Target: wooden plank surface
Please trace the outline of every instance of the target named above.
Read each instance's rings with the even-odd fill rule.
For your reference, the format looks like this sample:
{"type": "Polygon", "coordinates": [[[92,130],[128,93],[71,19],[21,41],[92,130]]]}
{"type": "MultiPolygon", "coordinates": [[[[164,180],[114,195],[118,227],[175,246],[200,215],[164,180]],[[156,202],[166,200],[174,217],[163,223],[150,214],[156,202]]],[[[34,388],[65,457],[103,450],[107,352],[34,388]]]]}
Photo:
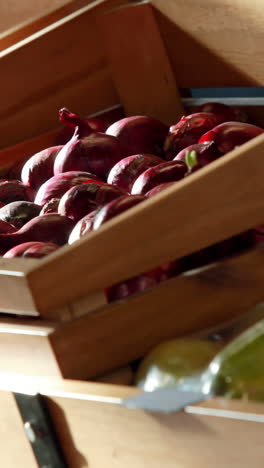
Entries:
{"type": "Polygon", "coordinates": [[[120,99],[127,115],[148,115],[158,119],[168,124],[177,121],[184,113],[180,97],[168,57],[161,38],[159,29],[149,2],[116,9],[102,15],[98,18],[105,44],[113,79],[115,83],[120,99]]]}
{"type": "Polygon", "coordinates": [[[191,275],[183,275],[162,283],[157,287],[143,293],[107,306],[90,315],[65,324],[55,329],[50,338],[52,344],[63,375],[67,378],[92,378],[129,363],[143,356],[153,348],[164,340],[218,326],[222,323],[239,317],[256,304],[264,299],[263,284],[264,279],[263,266],[264,249],[259,249],[221,263],[191,275]],[[78,361],[72,351],[73,347],[78,354],[78,361]]]}
{"type": "Polygon", "coordinates": [[[25,2],[21,2],[21,0],[12,0],[12,6],[10,10],[10,1],[0,5],[0,15],[0,50],[3,50],[18,42],[64,17],[93,1],[94,0],[41,0],[37,1],[33,0],[25,2]],[[22,7],[23,12],[20,11],[22,7]]]}
{"type": "MultiPolygon", "coordinates": [[[[88,306],[83,308],[82,317],[72,321],[73,315],[68,315],[68,321],[62,324],[38,320],[1,319],[0,324],[0,368],[6,372],[40,375],[58,375],[68,378],[84,379],[97,377],[115,370],[143,356],[152,348],[164,340],[187,334],[205,335],[215,332],[222,323],[225,331],[229,327],[232,336],[232,326],[238,332],[263,317],[263,309],[246,313],[250,308],[264,299],[263,286],[264,277],[263,268],[264,247],[223,262],[170,280],[146,292],[88,313],[88,306]]],[[[103,381],[110,381],[118,383],[128,383],[132,377],[131,371],[124,368],[124,372],[115,372],[113,376],[103,377],[103,381]]]]}
{"type": "Polygon", "coordinates": [[[14,397],[12,393],[0,390],[0,409],[1,413],[0,424],[0,440],[1,466],[4,468],[13,468],[18,467],[33,468],[37,468],[38,466],[29,443],[24,432],[24,428],[14,397]]]}
{"type": "Polygon", "coordinates": [[[72,108],[75,112],[90,114],[119,103],[115,88],[111,79],[95,18],[108,8],[121,4],[123,0],[98,0],[41,31],[36,33],[12,47],[0,52],[0,88],[6,91],[1,95],[0,130],[0,147],[8,146],[50,130],[58,125],[58,110],[62,107],[72,108]]]}
{"type": "Polygon", "coordinates": [[[94,290],[101,289],[172,260],[215,243],[263,222],[263,211],[264,205],[262,172],[264,161],[262,156],[264,148],[264,136],[261,135],[233,151],[189,177],[182,180],[167,190],[122,214],[104,225],[96,232],[92,233],[70,246],[64,246],[48,258],[40,260],[36,268],[27,274],[29,284],[40,311],[65,304],[79,296],[89,293],[94,290]],[[65,288],[65,284],[71,284],[70,288],[65,288]],[[71,265],[66,269],[65,264],[71,265]]]}
{"type": "Polygon", "coordinates": [[[157,8],[157,18],[177,82],[180,87],[210,87],[233,86],[263,86],[264,81],[263,77],[264,61],[262,49],[263,39],[263,29],[264,13],[262,0],[201,0],[197,2],[190,0],[152,0],[152,4],[157,8]]]}
{"type": "Polygon", "coordinates": [[[226,401],[221,399],[215,399],[189,408],[201,409],[201,414],[174,413],[167,415],[128,409],[120,406],[120,400],[138,393],[138,389],[120,386],[84,382],[25,378],[20,382],[11,378],[9,391],[5,391],[8,387],[8,379],[1,375],[1,384],[0,399],[1,415],[0,434],[1,460],[5,468],[12,468],[16,466],[36,467],[32,452],[24,434],[22,422],[11,391],[26,391],[26,384],[31,393],[38,390],[45,398],[62,447],[70,468],[78,468],[88,466],[95,468],[106,466],[110,468],[136,467],[143,468],[147,464],[152,468],[163,466],[174,468],[178,464],[187,468],[205,468],[229,466],[233,468],[247,468],[251,466],[262,468],[263,460],[262,427],[260,423],[203,415],[203,408],[215,410],[222,409],[251,416],[264,414],[263,405],[255,403],[226,401]],[[12,433],[12,437],[6,437],[7,433],[12,433]]]}
{"type": "MultiPolygon", "coordinates": [[[[94,401],[80,401],[72,399],[52,397],[48,399],[48,406],[53,418],[63,448],[70,467],[89,466],[96,468],[106,466],[110,468],[136,467],[141,468],[148,466],[152,468],[183,466],[187,468],[205,468],[229,466],[233,468],[247,468],[252,465],[256,468],[263,468],[263,440],[261,423],[233,420],[195,414],[176,413],[167,415],[123,408],[115,404],[104,404],[94,401]]],[[[253,405],[252,409],[259,405],[253,405]]]]}
{"type": "Polygon", "coordinates": [[[23,22],[27,21],[32,18],[38,16],[42,16],[47,10],[54,9],[61,7],[66,4],[71,2],[71,0],[29,0],[25,1],[17,0],[8,0],[8,2],[1,2],[0,7],[0,33],[4,32],[8,29],[12,28],[23,22]]]}

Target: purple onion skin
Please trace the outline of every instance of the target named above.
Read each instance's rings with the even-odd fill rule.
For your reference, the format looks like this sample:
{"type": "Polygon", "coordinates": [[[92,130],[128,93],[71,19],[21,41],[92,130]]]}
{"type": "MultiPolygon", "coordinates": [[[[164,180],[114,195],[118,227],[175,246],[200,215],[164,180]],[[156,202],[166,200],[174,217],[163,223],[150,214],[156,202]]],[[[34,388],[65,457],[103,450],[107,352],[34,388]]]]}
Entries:
{"type": "Polygon", "coordinates": [[[60,247],[58,246],[53,243],[49,242],[50,243],[43,243],[43,245],[38,245],[32,246],[25,251],[23,255],[24,258],[42,258],[52,253],[60,247]]]}
{"type": "Polygon", "coordinates": [[[66,144],[72,137],[74,133],[75,128],[78,127],[79,131],[79,136],[82,138],[89,135],[94,132],[104,133],[110,124],[106,122],[102,119],[94,118],[81,118],[79,115],[72,112],[65,108],[64,108],[59,111],[59,118],[62,123],[66,126],[60,132],[57,138],[58,144],[66,144]]]}
{"type": "Polygon", "coordinates": [[[184,161],[187,165],[190,173],[191,173],[203,167],[217,159],[221,156],[217,148],[216,144],[212,140],[212,142],[201,144],[196,144],[189,146],[178,153],[174,160],[179,160],[184,161]]]}
{"type": "Polygon", "coordinates": [[[21,172],[24,165],[26,161],[24,160],[22,161],[18,161],[13,164],[10,168],[6,175],[6,179],[11,180],[20,180],[21,178],[21,172]]]}
{"type": "Polygon", "coordinates": [[[64,216],[60,216],[59,214],[49,214],[41,216],[35,217],[26,224],[17,232],[9,234],[0,234],[0,249],[6,251],[19,244],[32,241],[43,242],[51,242],[58,245],[64,245],[68,240],[69,235],[74,226],[74,222],[70,219],[64,216]]]}
{"type": "Polygon", "coordinates": [[[159,283],[159,279],[150,274],[143,274],[113,286],[106,289],[106,293],[107,299],[109,303],[119,300],[124,299],[136,293],[142,292],[150,288],[155,286],[159,283]]]}
{"type": "Polygon", "coordinates": [[[31,219],[39,215],[40,213],[40,206],[35,204],[31,202],[23,201],[15,201],[17,202],[12,202],[6,205],[0,209],[0,219],[7,222],[13,224],[18,230],[31,219]]]}
{"type": "Polygon", "coordinates": [[[225,154],[248,141],[261,134],[264,132],[264,130],[254,125],[245,123],[237,122],[226,122],[219,125],[215,127],[211,130],[206,133],[200,138],[199,143],[204,143],[213,142],[215,143],[220,154],[225,154]]]}
{"type": "Polygon", "coordinates": [[[35,192],[30,187],[26,187],[21,181],[17,180],[6,180],[0,179],[0,200],[2,203],[7,204],[16,201],[33,201],[35,196],[35,192]]]}
{"type": "Polygon", "coordinates": [[[70,235],[68,241],[69,244],[72,244],[78,240],[82,237],[87,234],[93,230],[93,222],[97,211],[96,210],[89,213],[89,214],[85,216],[77,222],[70,235]]]}
{"type": "Polygon", "coordinates": [[[108,127],[106,134],[111,135],[118,138],[118,139],[125,151],[125,156],[146,153],[152,154],[163,157],[164,154],[163,147],[169,128],[168,126],[156,119],[146,116],[133,116],[131,117],[124,118],[114,123],[108,127]]]}
{"type": "Polygon", "coordinates": [[[72,138],[62,149],[57,156],[54,165],[54,175],[69,171],[86,171],[94,173],[99,178],[106,180],[110,170],[116,163],[124,157],[120,143],[115,137],[101,133],[92,133],[90,136],[80,139],[77,131],[72,138]]]}
{"type": "Polygon", "coordinates": [[[264,241],[264,226],[259,226],[255,228],[251,231],[252,245],[255,246],[256,246],[263,243],[264,241]]]}
{"type": "Polygon", "coordinates": [[[21,172],[21,179],[24,184],[29,186],[35,190],[38,190],[40,186],[54,175],[53,170],[54,162],[58,153],[64,147],[60,145],[48,148],[41,151],[30,157],[24,165],[21,172]]]}
{"type": "Polygon", "coordinates": [[[5,221],[0,219],[0,233],[3,234],[12,233],[14,233],[18,230],[13,225],[5,221]]]}
{"type": "Polygon", "coordinates": [[[73,187],[62,196],[58,208],[58,213],[62,215],[67,216],[76,222],[78,221],[90,212],[124,194],[125,192],[117,187],[107,184],[91,182],[91,183],[80,185],[73,187]]]}
{"type": "Polygon", "coordinates": [[[24,258],[28,257],[35,258],[41,258],[58,249],[58,246],[52,243],[48,242],[47,243],[41,242],[36,242],[26,242],[18,245],[12,248],[5,253],[3,257],[6,258],[24,257],[24,258]]]}
{"type": "Polygon", "coordinates": [[[169,183],[164,183],[156,186],[148,192],[147,192],[145,196],[148,198],[150,198],[154,196],[164,190],[170,186],[171,186],[175,183],[173,182],[167,182],[169,183]]]}
{"type": "Polygon", "coordinates": [[[52,198],[61,198],[65,192],[71,188],[71,187],[92,181],[98,181],[98,178],[93,174],[87,172],[81,171],[71,171],[56,175],[51,178],[42,185],[39,189],[36,196],[35,201],[36,204],[43,206],[52,198]]]}
{"type": "Polygon", "coordinates": [[[186,174],[188,170],[187,165],[182,161],[168,161],[170,162],[165,162],[154,167],[148,169],[139,176],[133,185],[131,193],[134,195],[138,194],[141,195],[145,194],[153,188],[158,185],[169,182],[173,182],[181,180],[186,174]]]}
{"type": "Polygon", "coordinates": [[[249,118],[247,114],[242,110],[241,109],[233,108],[225,104],[216,102],[209,102],[197,107],[196,106],[195,112],[204,112],[216,114],[218,118],[222,120],[222,122],[231,121],[248,122],[249,118]]]}
{"type": "Polygon", "coordinates": [[[42,215],[48,214],[51,213],[57,213],[58,211],[58,207],[60,200],[59,198],[52,198],[43,206],[39,214],[42,215]]]}
{"type": "Polygon", "coordinates": [[[170,127],[169,134],[166,139],[164,146],[164,150],[166,155],[164,159],[170,160],[174,159],[177,154],[182,150],[191,145],[198,143],[199,138],[206,132],[217,126],[220,122],[217,116],[211,113],[207,113],[199,113],[191,114],[187,116],[183,116],[180,121],[176,124],[170,127]]]}
{"type": "Polygon", "coordinates": [[[92,133],[94,132],[94,131],[86,120],[81,118],[79,115],[74,113],[70,111],[66,108],[62,108],[59,112],[59,120],[64,124],[70,129],[72,129],[72,134],[77,126],[78,128],[78,133],[80,138],[82,138],[88,136],[92,133]]]}
{"type": "Polygon", "coordinates": [[[160,158],[151,154],[136,154],[123,159],[116,164],[111,170],[108,176],[107,182],[118,187],[123,189],[130,194],[134,181],[139,177],[139,175],[143,172],[149,168],[157,165],[165,161],[160,158]]]}
{"type": "Polygon", "coordinates": [[[96,213],[94,218],[93,223],[92,229],[95,230],[99,229],[103,223],[104,224],[107,221],[138,204],[145,200],[145,197],[140,195],[124,195],[108,203],[100,208],[96,213]]]}

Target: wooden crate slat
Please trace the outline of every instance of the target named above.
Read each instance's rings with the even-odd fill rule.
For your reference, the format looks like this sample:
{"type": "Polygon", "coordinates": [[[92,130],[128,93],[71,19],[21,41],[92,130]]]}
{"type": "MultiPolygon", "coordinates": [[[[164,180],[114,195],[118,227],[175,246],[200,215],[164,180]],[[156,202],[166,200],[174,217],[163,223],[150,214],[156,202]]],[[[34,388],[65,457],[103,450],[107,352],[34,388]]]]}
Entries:
{"type": "Polygon", "coordinates": [[[263,86],[264,81],[263,74],[264,61],[262,49],[263,39],[263,26],[264,16],[262,0],[226,0],[222,2],[218,0],[202,0],[198,3],[191,0],[152,0],[152,4],[156,7],[157,19],[168,53],[177,82],[180,87],[209,87],[242,86],[263,86]]]}
{"type": "Polygon", "coordinates": [[[58,328],[49,336],[63,374],[67,378],[81,378],[86,371],[86,378],[92,378],[115,369],[143,356],[152,348],[164,340],[210,328],[239,317],[257,303],[264,299],[263,284],[263,263],[264,249],[257,249],[242,255],[211,266],[202,271],[177,277],[165,282],[150,290],[125,300],[114,303],[90,315],[65,324],[58,328]],[[76,351],[78,355],[77,361],[72,349],[76,351]]]}
{"type": "MultiPolygon", "coordinates": [[[[123,408],[115,404],[104,404],[94,401],[81,401],[59,397],[48,398],[48,407],[51,412],[60,441],[70,466],[74,466],[80,462],[90,464],[95,468],[100,468],[106,465],[110,468],[132,468],[159,467],[174,468],[178,465],[187,468],[205,468],[229,466],[233,468],[247,468],[252,465],[256,468],[262,468],[263,464],[262,423],[227,419],[200,415],[188,414],[181,412],[167,415],[123,408]]],[[[250,408],[254,411],[259,405],[253,404],[250,408]]]]}
{"type": "Polygon", "coordinates": [[[176,122],[184,113],[180,97],[165,49],[161,38],[159,29],[150,3],[144,3],[117,9],[99,16],[98,21],[100,25],[106,48],[112,76],[119,94],[120,99],[128,116],[133,115],[149,115],[170,124],[176,122]]]}
{"type": "MultiPolygon", "coordinates": [[[[95,0],[67,0],[62,3],[61,1],[55,5],[51,0],[51,5],[48,10],[46,6],[44,11],[31,11],[30,19],[28,16],[21,22],[21,14],[19,17],[19,23],[7,29],[0,34],[0,50],[3,50],[13,45],[29,36],[77,10],[86,5],[93,2],[95,0]]],[[[35,0],[33,0],[31,4],[35,5],[35,0]]],[[[21,4],[20,0],[18,0],[17,4],[21,4]]]]}
{"type": "Polygon", "coordinates": [[[240,147],[188,178],[179,182],[162,193],[133,208],[102,226],[99,231],[91,233],[73,245],[63,247],[48,258],[41,260],[33,271],[28,272],[28,282],[40,311],[46,310],[66,304],[83,295],[88,295],[91,291],[101,289],[172,260],[222,240],[263,222],[263,188],[262,176],[264,137],[262,135],[240,147]],[[71,284],[71,288],[65,288],[65,284],[71,284]],[[52,289],[52,299],[50,294],[52,289]]]}
{"type": "Polygon", "coordinates": [[[1,95],[0,129],[1,137],[0,146],[4,147],[21,141],[57,127],[58,123],[57,111],[62,107],[72,107],[76,112],[90,114],[118,104],[118,98],[106,61],[102,43],[96,23],[96,16],[112,6],[120,4],[121,0],[108,0],[93,3],[70,15],[66,18],[33,35],[15,46],[0,52],[0,88],[6,91],[1,95]]]}

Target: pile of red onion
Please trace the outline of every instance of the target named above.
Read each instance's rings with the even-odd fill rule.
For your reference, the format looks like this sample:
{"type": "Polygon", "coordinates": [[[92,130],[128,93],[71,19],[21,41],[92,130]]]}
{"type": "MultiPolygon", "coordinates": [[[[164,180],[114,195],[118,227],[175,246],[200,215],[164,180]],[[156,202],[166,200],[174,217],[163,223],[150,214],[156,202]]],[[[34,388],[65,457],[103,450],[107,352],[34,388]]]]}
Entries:
{"type": "MultiPolygon", "coordinates": [[[[84,119],[65,108],[59,111],[59,117],[65,128],[59,135],[53,147],[46,148],[30,157],[23,166],[19,164],[11,168],[6,179],[0,179],[0,252],[5,258],[22,257],[40,258],[50,254],[66,243],[71,244],[99,229],[105,222],[152,197],[224,155],[236,147],[263,133],[263,129],[249,123],[246,114],[220,103],[209,103],[197,109],[196,113],[185,116],[169,127],[162,122],[148,116],[136,116],[125,118],[111,124],[99,119],[92,118],[84,119]]],[[[178,274],[235,253],[262,241],[264,228],[258,228],[230,239],[126,281],[108,288],[106,294],[109,301],[117,300],[146,289],[178,274]]]]}

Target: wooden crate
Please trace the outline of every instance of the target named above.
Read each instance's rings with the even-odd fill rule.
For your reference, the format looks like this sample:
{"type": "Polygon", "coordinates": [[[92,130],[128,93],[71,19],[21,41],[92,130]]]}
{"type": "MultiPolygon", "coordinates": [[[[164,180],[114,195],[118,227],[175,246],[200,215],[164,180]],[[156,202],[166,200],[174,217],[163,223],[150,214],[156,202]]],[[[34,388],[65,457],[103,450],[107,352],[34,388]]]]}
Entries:
{"type": "MultiPolygon", "coordinates": [[[[224,158],[152,199],[109,222],[98,231],[70,246],[65,246],[43,260],[0,259],[0,310],[6,313],[35,317],[31,319],[3,318],[0,330],[4,350],[1,367],[16,371],[19,365],[28,373],[58,375],[69,378],[92,378],[116,368],[142,356],[152,347],[164,339],[203,329],[236,317],[263,299],[263,248],[255,250],[198,271],[173,278],[148,291],[125,300],[108,305],[104,293],[106,287],[221,240],[262,222],[263,198],[259,194],[264,140],[262,136],[237,149],[224,158]],[[246,193],[233,194],[227,217],[222,195],[232,189],[234,173],[238,185],[244,178],[240,160],[252,174],[246,193]],[[211,225],[210,218],[216,205],[219,213],[218,219],[211,225]],[[253,206],[248,203],[248,192],[259,201],[253,206]],[[200,202],[197,207],[191,202],[199,196],[200,202]],[[181,207],[188,205],[188,217],[181,207]],[[13,349],[20,350],[20,361],[13,349]],[[40,359],[34,352],[39,349],[40,359]],[[213,196],[208,197],[209,187],[213,196]],[[31,360],[22,359],[31,355],[31,360]],[[222,182],[219,190],[219,176],[222,182]]],[[[146,2],[120,7],[121,3],[110,0],[91,4],[1,53],[0,70],[0,88],[14,91],[3,96],[0,120],[2,176],[9,165],[53,143],[57,132],[57,109],[65,105],[85,114],[91,114],[113,108],[114,115],[145,113],[169,122],[176,121],[183,111],[178,87],[262,84],[260,73],[262,52],[257,39],[260,26],[257,21],[254,36],[257,45],[254,63],[248,51],[252,40],[240,21],[220,23],[215,16],[205,28],[201,20],[213,6],[204,0],[201,7],[191,8],[196,28],[192,31],[186,10],[188,3],[172,1],[167,5],[160,1],[146,2]],[[217,73],[211,70],[212,56],[218,57],[217,73]],[[196,78],[198,45],[199,59],[204,66],[196,78]],[[39,64],[35,69],[25,66],[30,60],[39,64]],[[220,41],[227,27],[229,40],[220,41]],[[183,46],[176,50],[171,46],[175,41],[183,46]],[[240,50],[245,51],[246,57],[238,55],[240,50]],[[251,65],[245,70],[246,59],[251,65]]],[[[219,6],[219,16],[224,15],[224,6],[219,6]]],[[[263,15],[262,9],[257,5],[259,16],[263,15]]],[[[240,1],[235,6],[240,12],[240,1]]]]}
{"type": "Polygon", "coordinates": [[[164,414],[124,408],[121,404],[121,400],[137,394],[138,390],[129,387],[73,381],[51,382],[27,380],[11,382],[6,378],[0,389],[1,420],[0,431],[1,462],[5,468],[20,466],[34,468],[38,466],[23,429],[23,424],[12,392],[28,392],[32,395],[36,390],[45,398],[68,468],[90,467],[99,468],[106,466],[110,468],[142,468],[147,465],[151,468],[183,466],[187,468],[205,468],[229,466],[233,468],[263,468],[263,431],[264,414],[263,405],[236,401],[231,402],[220,399],[216,399],[200,404],[187,407],[187,412],[164,414]],[[12,429],[12,437],[8,434],[12,429]]]}

